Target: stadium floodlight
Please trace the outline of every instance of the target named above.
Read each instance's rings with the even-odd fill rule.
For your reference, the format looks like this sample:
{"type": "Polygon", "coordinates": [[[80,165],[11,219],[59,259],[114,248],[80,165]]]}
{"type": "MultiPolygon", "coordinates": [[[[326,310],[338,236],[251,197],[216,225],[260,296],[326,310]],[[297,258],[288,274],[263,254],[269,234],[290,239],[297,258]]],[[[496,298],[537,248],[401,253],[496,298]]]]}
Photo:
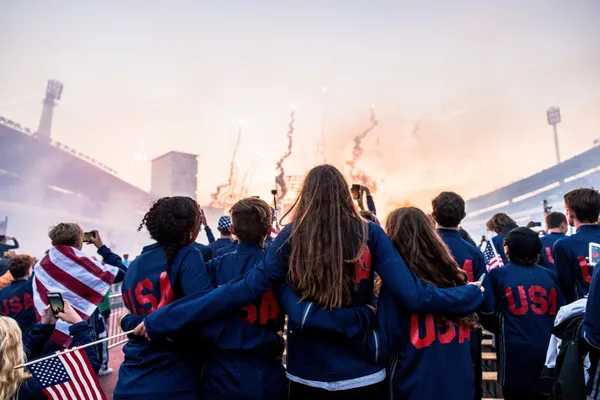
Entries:
{"type": "Polygon", "coordinates": [[[62,94],[63,86],[63,85],[60,81],[56,80],[49,80],[47,84],[46,95],[47,98],[50,98],[56,100],[60,100],[62,94]]]}
{"type": "Polygon", "coordinates": [[[561,122],[560,108],[556,107],[550,107],[547,111],[547,118],[548,124],[552,126],[554,135],[555,148],[557,163],[558,165],[560,162],[560,156],[558,139],[557,130],[557,124],[561,122]]]}

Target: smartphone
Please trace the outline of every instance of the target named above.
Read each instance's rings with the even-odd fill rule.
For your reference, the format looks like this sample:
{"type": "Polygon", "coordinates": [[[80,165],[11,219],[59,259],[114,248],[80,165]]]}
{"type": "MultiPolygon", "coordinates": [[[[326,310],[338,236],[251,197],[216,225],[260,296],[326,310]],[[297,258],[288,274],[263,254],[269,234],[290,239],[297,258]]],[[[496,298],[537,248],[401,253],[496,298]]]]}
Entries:
{"type": "Polygon", "coordinates": [[[50,305],[52,311],[55,316],[60,312],[64,312],[64,302],[61,293],[55,292],[48,292],[47,294],[47,298],[50,305]]]}
{"type": "Polygon", "coordinates": [[[83,242],[88,243],[92,242],[91,241],[91,239],[95,239],[96,237],[96,232],[94,231],[89,231],[91,232],[86,232],[84,233],[83,242]]]}
{"type": "Polygon", "coordinates": [[[355,199],[359,199],[360,197],[360,185],[358,184],[353,184],[351,188],[352,197],[355,199]]]}
{"type": "Polygon", "coordinates": [[[487,274],[485,273],[483,273],[479,279],[478,281],[480,282],[484,282],[483,281],[485,278],[487,274]]]}
{"type": "Polygon", "coordinates": [[[590,244],[589,242],[589,259],[588,261],[589,265],[594,266],[598,263],[600,262],[600,244],[595,243],[591,242],[590,244]]]}
{"type": "Polygon", "coordinates": [[[271,192],[272,195],[277,195],[277,190],[276,189],[272,189],[271,192]]]}
{"type": "Polygon", "coordinates": [[[540,227],[542,226],[541,222],[533,222],[532,225],[532,227],[540,227]]]}

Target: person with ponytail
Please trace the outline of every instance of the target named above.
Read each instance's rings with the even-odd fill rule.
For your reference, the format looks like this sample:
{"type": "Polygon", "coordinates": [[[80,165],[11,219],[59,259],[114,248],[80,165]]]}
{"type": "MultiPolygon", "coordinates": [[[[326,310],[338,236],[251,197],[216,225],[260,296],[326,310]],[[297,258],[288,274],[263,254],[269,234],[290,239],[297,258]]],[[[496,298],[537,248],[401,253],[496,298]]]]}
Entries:
{"type": "MultiPolygon", "coordinates": [[[[142,317],[148,315],[176,300],[189,296],[201,296],[213,289],[201,253],[192,246],[201,228],[201,212],[197,202],[188,197],[164,197],[154,203],[144,217],[139,229],[146,228],[150,236],[156,243],[144,247],[141,254],[132,262],[126,274],[122,287],[123,301],[130,315],[126,315],[121,322],[121,326],[125,331],[142,317]]],[[[171,342],[151,342],[138,336],[131,336],[129,342],[123,347],[124,361],[119,370],[119,377],[114,393],[114,400],[154,399],[177,398],[183,400],[199,400],[199,376],[193,375],[201,369],[200,350],[196,340],[178,340],[171,342]]]]}
{"type": "MultiPolygon", "coordinates": [[[[331,165],[321,165],[309,170],[293,209],[292,221],[280,232],[261,263],[246,273],[243,279],[223,285],[204,297],[179,300],[147,316],[144,322],[136,327],[135,333],[160,343],[190,325],[205,323],[256,300],[273,285],[286,278],[289,286],[304,299],[334,311],[371,304],[373,298],[374,274],[378,274],[398,302],[411,311],[441,314],[453,313],[464,314],[475,311],[483,301],[482,291],[478,285],[441,289],[422,281],[410,271],[379,225],[363,220],[354,204],[349,187],[341,172],[331,165]]],[[[335,334],[304,332],[302,328],[308,328],[312,313],[310,306],[304,313],[299,329],[288,328],[287,376],[292,383],[290,387],[290,398],[380,398],[386,373],[385,368],[364,361],[342,334],[335,334]]]]}

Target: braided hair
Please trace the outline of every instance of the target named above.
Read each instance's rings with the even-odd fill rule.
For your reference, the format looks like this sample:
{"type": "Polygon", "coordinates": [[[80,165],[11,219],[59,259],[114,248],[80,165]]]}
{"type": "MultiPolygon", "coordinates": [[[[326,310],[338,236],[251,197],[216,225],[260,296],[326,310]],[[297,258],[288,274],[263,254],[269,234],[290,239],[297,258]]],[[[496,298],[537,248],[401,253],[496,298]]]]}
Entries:
{"type": "Polygon", "coordinates": [[[163,246],[167,261],[167,270],[173,262],[178,251],[183,245],[189,245],[194,242],[200,230],[201,224],[201,210],[197,202],[190,197],[177,196],[173,197],[164,197],[154,202],[144,217],[138,229],[139,232],[145,226],[149,233],[151,238],[163,246]]]}

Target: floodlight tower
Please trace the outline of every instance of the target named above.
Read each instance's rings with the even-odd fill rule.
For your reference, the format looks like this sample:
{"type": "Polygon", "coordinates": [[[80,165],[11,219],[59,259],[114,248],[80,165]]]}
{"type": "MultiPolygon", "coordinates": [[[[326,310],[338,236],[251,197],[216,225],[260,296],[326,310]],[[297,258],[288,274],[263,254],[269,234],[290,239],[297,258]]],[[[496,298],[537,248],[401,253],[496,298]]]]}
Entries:
{"type": "Polygon", "coordinates": [[[47,85],[45,97],[43,101],[43,108],[37,132],[37,136],[50,140],[53,114],[53,110],[56,105],[56,101],[61,99],[63,84],[57,80],[49,80],[47,85]]]}

